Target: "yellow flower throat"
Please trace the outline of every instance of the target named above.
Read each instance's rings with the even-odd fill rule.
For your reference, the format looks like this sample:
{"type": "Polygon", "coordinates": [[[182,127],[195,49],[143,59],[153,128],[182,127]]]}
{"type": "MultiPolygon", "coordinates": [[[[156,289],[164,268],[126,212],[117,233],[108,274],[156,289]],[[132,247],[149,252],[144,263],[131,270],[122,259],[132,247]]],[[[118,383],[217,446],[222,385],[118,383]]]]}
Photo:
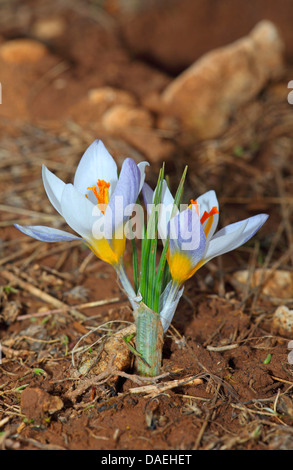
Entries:
{"type": "MultiPolygon", "coordinates": [[[[174,252],[171,257],[170,249],[168,249],[167,254],[167,259],[169,266],[172,278],[179,284],[181,284],[191,277],[205,262],[205,260],[201,260],[194,266],[190,257],[188,253],[178,251],[174,252]]],[[[205,211],[202,216],[200,220],[201,225],[204,225],[204,233],[207,238],[213,223],[213,218],[215,214],[220,213],[215,205],[209,212],[205,211]]],[[[199,216],[199,206],[196,200],[191,200],[190,203],[189,208],[194,206],[199,216]]]]}

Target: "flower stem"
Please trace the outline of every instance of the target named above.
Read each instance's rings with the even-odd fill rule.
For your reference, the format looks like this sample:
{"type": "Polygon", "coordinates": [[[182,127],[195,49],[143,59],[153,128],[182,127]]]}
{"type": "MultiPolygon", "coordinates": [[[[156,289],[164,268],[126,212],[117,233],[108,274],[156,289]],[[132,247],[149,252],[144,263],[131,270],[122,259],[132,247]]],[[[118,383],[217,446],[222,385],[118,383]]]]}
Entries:
{"type": "Polygon", "coordinates": [[[135,314],[138,305],[135,299],[136,295],[134,290],[129,280],[125,271],[124,265],[121,263],[115,267],[116,272],[118,276],[122,286],[131,304],[133,311],[134,317],[136,317],[136,312],[135,314]]]}

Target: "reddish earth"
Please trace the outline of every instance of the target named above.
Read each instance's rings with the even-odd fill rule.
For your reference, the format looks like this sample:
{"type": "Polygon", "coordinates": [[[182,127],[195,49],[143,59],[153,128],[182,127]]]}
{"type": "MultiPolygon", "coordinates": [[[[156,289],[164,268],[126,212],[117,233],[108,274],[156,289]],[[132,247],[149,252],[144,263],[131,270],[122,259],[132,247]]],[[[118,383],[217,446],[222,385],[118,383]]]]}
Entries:
{"type": "MultiPolygon", "coordinates": [[[[0,444],[3,449],[191,450],[196,449],[293,449],[292,365],[288,362],[288,344],[293,332],[285,335],[272,329],[272,317],[278,305],[293,306],[292,295],[283,285],[277,298],[263,294],[262,287],[238,286],[234,272],[243,268],[252,273],[258,268],[292,271],[292,192],[293,170],[292,108],[287,103],[287,83],[292,78],[293,42],[289,0],[252,2],[200,0],[150,2],[147,8],[140,2],[126,4],[119,0],[76,2],[14,0],[0,4],[0,48],[11,39],[28,38],[38,40],[48,48],[43,56],[35,60],[18,56],[9,62],[0,57],[0,81],[2,85],[2,103],[0,107],[0,179],[1,183],[0,228],[0,337],[3,361],[0,366],[0,444]],[[40,178],[42,162],[65,181],[71,181],[82,152],[97,137],[102,138],[120,165],[127,155],[138,161],[147,159],[152,162],[147,179],[153,184],[160,164],[165,160],[171,186],[175,188],[186,163],[189,167],[186,189],[186,201],[213,187],[219,196],[222,226],[260,212],[267,212],[271,217],[258,234],[242,248],[209,263],[189,280],[164,344],[162,372],[168,374],[161,383],[197,376],[203,380],[201,384],[184,384],[151,396],[131,390],[138,385],[130,366],[119,380],[95,385],[93,376],[80,393],[74,393],[83,382],[74,377],[71,352],[83,335],[107,322],[112,322],[109,334],[133,320],[130,307],[119,286],[112,268],[91,256],[87,249],[75,243],[47,245],[25,237],[13,227],[13,223],[65,226],[47,201],[40,178]],[[274,20],[286,43],[286,72],[281,82],[271,84],[232,120],[228,130],[215,142],[189,142],[174,117],[163,115],[156,107],[156,97],[174,77],[205,52],[229,43],[247,33],[262,18],[274,20]],[[153,124],[138,136],[129,129],[113,134],[101,124],[108,105],[90,101],[87,93],[95,88],[112,86],[129,94],[114,100],[133,100],[150,113],[153,124]],[[85,303],[103,301],[103,305],[83,307],[85,303]],[[45,20],[53,20],[48,33],[45,20]]],[[[101,336],[101,331],[94,331],[84,342],[89,345],[101,336]]],[[[127,247],[126,264],[131,276],[131,248],[127,247]]]]}

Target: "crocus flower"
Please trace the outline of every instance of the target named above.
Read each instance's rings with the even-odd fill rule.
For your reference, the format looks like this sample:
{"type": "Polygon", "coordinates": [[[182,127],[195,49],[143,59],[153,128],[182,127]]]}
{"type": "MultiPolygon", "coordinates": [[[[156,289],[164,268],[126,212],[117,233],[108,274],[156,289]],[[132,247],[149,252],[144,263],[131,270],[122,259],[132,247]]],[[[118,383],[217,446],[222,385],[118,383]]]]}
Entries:
{"type": "MultiPolygon", "coordinates": [[[[158,229],[160,237],[165,243],[169,237],[169,245],[167,257],[172,279],[179,284],[183,284],[188,279],[201,267],[207,262],[213,258],[235,249],[247,242],[260,228],[269,217],[265,214],[260,214],[224,227],[215,234],[219,218],[219,207],[215,191],[211,190],[191,201],[190,205],[180,212],[177,208],[172,214],[174,207],[174,200],[166,183],[164,182],[161,205],[159,212],[158,229]]],[[[143,189],[144,198],[147,204],[152,204],[153,192],[145,182],[143,189]]]]}
{"type": "Polygon", "coordinates": [[[42,226],[26,226],[14,225],[22,232],[38,240],[49,242],[83,240],[96,256],[117,268],[122,265],[122,258],[124,253],[126,240],[124,232],[124,226],[129,216],[125,215],[125,208],[128,207],[127,215],[131,213],[131,209],[134,205],[144,182],[145,174],[145,167],[149,163],[143,162],[137,165],[134,160],[128,158],[124,161],[118,179],[116,163],[105,147],[101,140],[96,140],[87,148],[79,163],[75,175],[73,184],[66,184],[43,165],[42,173],[44,188],[51,203],[68,224],[79,236],[55,228],[42,226]]]}
{"type": "MultiPolygon", "coordinates": [[[[164,244],[168,241],[167,259],[172,279],[172,281],[163,296],[162,309],[160,316],[165,330],[169,325],[173,316],[180,297],[183,291],[181,287],[196,271],[211,259],[235,249],[247,242],[260,228],[269,216],[265,214],[260,214],[229,225],[215,233],[219,218],[219,207],[215,191],[211,190],[200,196],[182,211],[174,207],[174,200],[165,181],[164,183],[158,220],[158,233],[164,244]]],[[[143,189],[144,200],[147,205],[152,204],[154,194],[150,187],[145,183],[143,189]]]]}

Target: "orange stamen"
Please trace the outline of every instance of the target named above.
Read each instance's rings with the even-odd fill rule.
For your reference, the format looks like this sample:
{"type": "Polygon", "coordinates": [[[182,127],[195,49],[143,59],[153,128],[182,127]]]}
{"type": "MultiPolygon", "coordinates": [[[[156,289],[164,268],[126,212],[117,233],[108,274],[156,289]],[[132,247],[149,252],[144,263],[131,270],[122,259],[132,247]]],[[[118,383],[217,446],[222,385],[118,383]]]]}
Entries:
{"type": "MultiPolygon", "coordinates": [[[[96,186],[91,186],[93,187],[87,187],[87,189],[93,191],[93,192],[97,199],[98,199],[99,195],[98,197],[98,194],[96,186]]],[[[86,196],[87,198],[87,195],[86,196]]]]}
{"type": "Polygon", "coordinates": [[[107,182],[103,180],[98,180],[97,185],[90,187],[86,188],[89,190],[93,191],[94,194],[97,199],[99,208],[103,214],[105,213],[105,209],[109,202],[109,191],[110,183],[107,182]],[[97,187],[98,185],[98,189],[97,191],[97,187]]]}
{"type": "Polygon", "coordinates": [[[99,192],[97,197],[99,205],[100,204],[105,204],[107,205],[109,201],[109,191],[110,183],[108,183],[103,180],[98,180],[97,184],[99,189],[99,192]]]}
{"type": "Polygon", "coordinates": [[[202,225],[204,224],[207,219],[216,214],[219,213],[219,212],[216,206],[214,206],[209,212],[205,211],[200,221],[202,225]]]}
{"type": "Polygon", "coordinates": [[[199,207],[197,203],[197,200],[192,200],[191,198],[189,207],[190,209],[192,205],[194,206],[196,210],[198,215],[199,215],[199,207]]]}

